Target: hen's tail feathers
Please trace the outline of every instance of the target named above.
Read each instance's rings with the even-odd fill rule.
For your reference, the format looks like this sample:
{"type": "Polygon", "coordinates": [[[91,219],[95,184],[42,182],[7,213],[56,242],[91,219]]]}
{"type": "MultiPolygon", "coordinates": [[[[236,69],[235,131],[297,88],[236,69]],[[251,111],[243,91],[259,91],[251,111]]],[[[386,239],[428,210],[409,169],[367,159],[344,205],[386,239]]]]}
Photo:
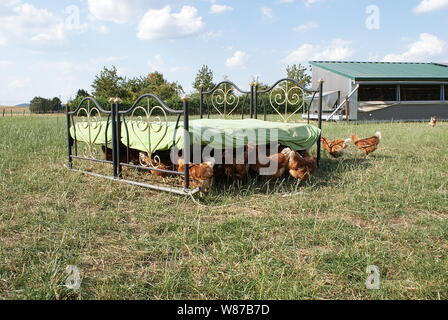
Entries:
{"type": "Polygon", "coordinates": [[[375,137],[377,137],[381,142],[382,138],[382,133],[378,131],[378,132],[375,133],[375,137]]]}
{"type": "Polygon", "coordinates": [[[205,158],[204,156],[204,163],[210,167],[214,167],[216,163],[216,161],[213,157],[209,157],[205,158]]]}
{"type": "Polygon", "coordinates": [[[140,152],[139,155],[140,164],[143,165],[149,165],[148,160],[148,155],[147,157],[146,153],[140,152]]]}
{"type": "Polygon", "coordinates": [[[350,144],[352,141],[352,139],[347,139],[343,142],[345,142],[345,144],[350,144]]]}
{"type": "Polygon", "coordinates": [[[289,158],[291,155],[291,153],[294,151],[290,148],[286,148],[284,149],[280,152],[289,158]]]}

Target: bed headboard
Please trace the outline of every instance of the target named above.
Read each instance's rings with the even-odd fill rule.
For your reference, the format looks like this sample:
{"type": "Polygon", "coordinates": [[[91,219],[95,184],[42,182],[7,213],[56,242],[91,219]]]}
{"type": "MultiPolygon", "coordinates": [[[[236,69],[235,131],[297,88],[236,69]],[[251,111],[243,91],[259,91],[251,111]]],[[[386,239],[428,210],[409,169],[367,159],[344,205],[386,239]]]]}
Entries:
{"type": "Polygon", "coordinates": [[[267,120],[286,122],[293,120],[297,120],[297,116],[301,113],[309,113],[311,105],[318,94],[319,90],[306,89],[297,80],[286,78],[278,81],[272,86],[261,85],[255,81],[250,84],[250,90],[246,91],[242,90],[232,82],[228,81],[223,81],[210,90],[200,90],[200,117],[205,118],[218,117],[224,119],[240,119],[251,118],[267,120]]]}
{"type": "Polygon", "coordinates": [[[228,81],[223,81],[210,90],[208,91],[200,90],[200,118],[210,118],[215,115],[223,119],[235,118],[239,118],[243,119],[250,116],[250,107],[252,95],[252,91],[247,91],[241,90],[235,83],[228,81]]]}
{"type": "Polygon", "coordinates": [[[256,83],[255,86],[255,100],[254,102],[255,118],[258,118],[261,112],[264,121],[268,120],[268,117],[275,121],[287,122],[293,120],[297,120],[297,115],[308,113],[312,104],[319,91],[305,88],[297,81],[293,79],[286,78],[278,81],[273,85],[264,89],[260,89],[256,83]],[[311,96],[311,101],[307,103],[306,98],[311,96]]]}

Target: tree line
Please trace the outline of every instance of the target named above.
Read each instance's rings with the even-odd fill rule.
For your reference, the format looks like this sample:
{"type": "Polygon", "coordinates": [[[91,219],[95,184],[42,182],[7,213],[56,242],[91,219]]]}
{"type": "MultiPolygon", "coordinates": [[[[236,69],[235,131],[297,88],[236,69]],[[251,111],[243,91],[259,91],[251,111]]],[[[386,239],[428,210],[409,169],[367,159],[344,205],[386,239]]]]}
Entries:
{"type": "MultiPolygon", "coordinates": [[[[84,98],[92,96],[106,109],[110,107],[108,102],[110,98],[121,98],[123,108],[130,107],[135,100],[145,93],[151,93],[157,95],[173,109],[182,109],[182,97],[184,90],[178,82],[171,82],[166,79],[163,74],[157,71],[152,72],[145,76],[130,78],[120,76],[116,67],[114,66],[110,68],[105,67],[95,77],[91,86],[91,93],[83,89],[79,89],[76,94],[75,98],[67,102],[70,109],[75,109],[84,98]]],[[[214,77],[214,73],[206,64],[199,69],[192,84],[194,91],[190,96],[190,107],[193,114],[199,111],[199,94],[200,90],[208,91],[216,86],[214,77]]],[[[57,111],[62,109],[62,103],[58,98],[48,99],[37,97],[31,101],[30,112],[50,112],[57,111]]],[[[307,68],[300,65],[296,65],[288,66],[285,71],[285,76],[298,81],[304,87],[308,87],[311,83],[311,77],[307,73],[307,68]]],[[[260,83],[259,88],[267,88],[267,85],[260,83]]]]}
{"type": "Polygon", "coordinates": [[[45,113],[62,112],[63,110],[62,102],[59,98],[55,97],[52,99],[48,99],[41,97],[36,97],[30,102],[30,106],[29,108],[31,113],[45,113]]]}

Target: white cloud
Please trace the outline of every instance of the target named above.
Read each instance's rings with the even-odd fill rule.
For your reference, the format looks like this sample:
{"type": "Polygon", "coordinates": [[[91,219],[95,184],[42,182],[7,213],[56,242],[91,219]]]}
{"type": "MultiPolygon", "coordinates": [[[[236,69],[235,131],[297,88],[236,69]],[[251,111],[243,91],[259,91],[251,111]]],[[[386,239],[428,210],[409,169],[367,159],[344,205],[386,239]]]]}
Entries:
{"type": "Polygon", "coordinates": [[[315,21],[311,21],[307,23],[294,28],[293,30],[298,32],[302,32],[313,29],[319,28],[319,26],[315,21]]]}
{"type": "Polygon", "coordinates": [[[318,2],[322,0],[305,0],[305,5],[309,6],[318,2]]]}
{"type": "Polygon", "coordinates": [[[353,55],[354,51],[351,45],[353,42],[341,39],[335,39],[330,44],[325,46],[321,45],[311,44],[305,44],[290,53],[283,61],[290,64],[295,63],[305,63],[311,60],[344,60],[351,57],[353,55]]]}
{"type": "Polygon", "coordinates": [[[138,12],[143,2],[142,0],[87,0],[88,8],[90,12],[95,18],[99,20],[113,22],[121,24],[127,22],[133,18],[138,12]]]}
{"type": "MultiPolygon", "coordinates": [[[[29,44],[37,43],[39,44],[64,40],[66,36],[66,28],[62,19],[56,16],[46,9],[39,9],[28,3],[24,3],[11,8],[6,15],[0,17],[0,23],[1,27],[0,32],[0,44],[6,44],[12,40],[29,44]]],[[[11,5],[18,2],[10,1],[11,5]]]]}
{"type": "Polygon", "coordinates": [[[221,5],[215,4],[213,5],[212,5],[210,9],[210,13],[214,14],[218,14],[233,11],[234,9],[235,8],[225,5],[221,5]]]}
{"type": "Polygon", "coordinates": [[[7,37],[0,34],[0,45],[5,45],[8,41],[8,39],[6,38],[7,37]]]}
{"type": "Polygon", "coordinates": [[[203,30],[205,25],[201,16],[198,16],[197,8],[189,6],[183,6],[179,13],[171,13],[171,6],[167,6],[159,10],[149,10],[141,20],[138,27],[137,37],[142,40],[167,39],[171,39],[182,38],[197,35],[203,30]]]}
{"type": "Polygon", "coordinates": [[[406,62],[404,61],[412,62],[427,61],[433,58],[441,55],[444,51],[446,46],[446,42],[440,39],[436,36],[428,33],[421,33],[419,40],[415,42],[408,45],[408,50],[401,54],[390,54],[384,57],[383,61],[388,62],[406,62]]]}
{"type": "Polygon", "coordinates": [[[242,51],[236,51],[233,55],[233,56],[227,59],[226,62],[226,66],[231,69],[241,68],[245,68],[248,62],[249,62],[249,58],[248,54],[242,51]]]}
{"type": "Polygon", "coordinates": [[[0,68],[4,68],[9,67],[14,65],[14,62],[9,60],[0,60],[0,68]]]}
{"type": "Polygon", "coordinates": [[[21,1],[19,0],[2,0],[0,3],[0,14],[3,14],[4,12],[8,12],[8,9],[11,9],[9,8],[14,7],[20,4],[21,1]]]}
{"type": "Polygon", "coordinates": [[[268,19],[272,19],[273,17],[273,13],[271,8],[264,7],[260,9],[262,10],[261,11],[264,17],[268,19]]]}
{"type": "Polygon", "coordinates": [[[9,83],[8,87],[12,89],[22,89],[30,85],[30,79],[26,78],[24,79],[18,79],[13,81],[9,83]]]}
{"type": "Polygon", "coordinates": [[[417,13],[423,13],[440,10],[443,9],[448,8],[448,0],[422,0],[420,3],[414,10],[417,13]]]}

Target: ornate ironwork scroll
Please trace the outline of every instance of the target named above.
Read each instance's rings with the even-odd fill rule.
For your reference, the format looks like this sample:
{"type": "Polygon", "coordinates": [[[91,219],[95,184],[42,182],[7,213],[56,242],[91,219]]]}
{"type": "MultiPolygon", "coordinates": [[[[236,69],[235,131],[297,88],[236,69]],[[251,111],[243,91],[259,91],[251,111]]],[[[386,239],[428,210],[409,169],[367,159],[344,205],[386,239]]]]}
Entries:
{"type": "Polygon", "coordinates": [[[129,118],[125,117],[124,120],[128,133],[128,141],[129,139],[129,134],[131,134],[138,139],[147,155],[147,157],[145,158],[140,157],[140,166],[159,168],[161,161],[158,155],[153,156],[154,151],[159,147],[162,142],[166,137],[168,133],[168,119],[166,111],[164,107],[157,105],[151,107],[149,99],[147,96],[147,106],[137,105],[132,111],[129,118]],[[158,136],[158,141],[155,142],[152,140],[154,135],[158,136]],[[160,116],[155,114],[161,112],[160,116]]]}
{"type": "Polygon", "coordinates": [[[288,80],[283,80],[275,86],[270,90],[269,99],[269,103],[272,108],[281,118],[285,122],[289,121],[292,117],[300,111],[304,111],[305,102],[304,98],[305,96],[305,92],[303,88],[288,80]]]}
{"type": "MultiPolygon", "coordinates": [[[[212,110],[217,112],[220,117],[224,119],[230,117],[240,108],[244,108],[245,103],[247,99],[251,93],[243,91],[233,83],[228,81],[224,81],[217,85],[211,90],[207,92],[203,92],[202,95],[206,97],[205,101],[209,101],[208,110],[208,114],[210,115],[212,110]]],[[[245,110],[241,110],[243,114],[245,110]]]]}
{"type": "Polygon", "coordinates": [[[211,98],[211,102],[213,107],[222,117],[226,117],[232,115],[233,112],[239,107],[240,97],[234,94],[234,90],[233,87],[229,87],[227,83],[223,85],[223,88],[218,89],[212,94],[211,98]],[[227,107],[231,106],[231,110],[227,113],[227,107]]]}
{"type": "Polygon", "coordinates": [[[84,100],[77,109],[72,116],[73,128],[76,136],[75,139],[77,143],[82,142],[84,143],[84,147],[82,151],[84,157],[93,159],[97,159],[99,154],[97,146],[98,145],[101,134],[105,134],[105,140],[107,145],[108,138],[113,138],[107,136],[110,122],[110,119],[104,120],[102,118],[103,112],[94,103],[93,107],[90,100],[84,100]],[[87,106],[83,106],[85,102],[87,102],[87,106]]]}

